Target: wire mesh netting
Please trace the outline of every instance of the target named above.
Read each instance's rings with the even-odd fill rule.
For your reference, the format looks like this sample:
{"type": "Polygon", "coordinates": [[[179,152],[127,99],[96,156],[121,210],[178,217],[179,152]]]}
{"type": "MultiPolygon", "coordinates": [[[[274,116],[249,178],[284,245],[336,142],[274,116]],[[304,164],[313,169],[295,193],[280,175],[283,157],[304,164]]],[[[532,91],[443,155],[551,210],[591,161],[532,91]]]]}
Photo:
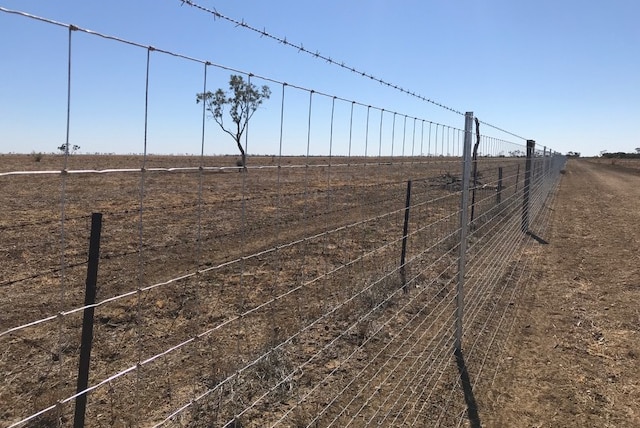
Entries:
{"type": "Polygon", "coordinates": [[[460,426],[473,418],[469,388],[488,381],[498,368],[529,261],[533,231],[545,229],[547,207],[565,159],[552,151],[527,152],[527,146],[480,134],[478,128],[473,160],[463,156],[471,131],[246,74],[246,81],[273,86],[274,120],[252,128],[244,141],[249,155],[245,166],[233,156],[207,155],[208,144],[228,137],[209,128],[204,109],[197,112],[198,145],[185,156],[154,155],[147,147],[147,133],[155,130],[148,111],[153,56],[166,55],[203,66],[205,73],[189,95],[209,86],[207,78],[230,69],[117,39],[111,41],[143,49],[146,56],[145,138],[137,155],[73,155],[67,151],[36,160],[31,155],[2,155],[1,168],[0,250],[4,256],[0,279],[0,370],[5,374],[0,393],[3,426],[54,426],[71,424],[77,396],[86,393],[88,426],[142,425],[237,426],[460,426]],[[96,211],[103,215],[96,304],[85,305],[85,283],[91,216],[96,211]],[[88,389],[76,390],[83,318],[88,306],[95,310],[88,389]],[[459,283],[464,282],[463,351],[454,354],[461,299],[459,283]],[[272,135],[271,155],[251,155],[251,142],[272,135]],[[469,196],[469,212],[462,213],[462,199],[469,196]],[[473,168],[470,181],[464,180],[463,168],[473,168]],[[466,252],[460,242],[464,228],[466,252]]]}

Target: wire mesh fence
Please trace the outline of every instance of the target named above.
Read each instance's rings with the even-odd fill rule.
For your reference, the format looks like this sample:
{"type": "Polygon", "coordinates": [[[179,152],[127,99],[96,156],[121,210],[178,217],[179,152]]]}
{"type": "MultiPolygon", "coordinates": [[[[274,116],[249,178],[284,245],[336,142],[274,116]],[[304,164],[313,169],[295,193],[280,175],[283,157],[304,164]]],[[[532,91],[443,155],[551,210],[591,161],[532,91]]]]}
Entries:
{"type": "MultiPolygon", "coordinates": [[[[142,50],[145,57],[144,136],[138,155],[48,155],[36,162],[29,155],[2,155],[1,171],[0,249],[4,256],[0,279],[0,368],[5,378],[0,388],[1,420],[5,426],[63,426],[72,424],[78,396],[87,397],[86,425],[197,426],[456,426],[474,420],[473,387],[497,370],[526,268],[528,247],[546,221],[545,207],[559,178],[565,159],[556,153],[484,135],[464,124],[446,125],[245,73],[248,82],[272,85],[272,120],[252,123],[244,144],[248,154],[255,140],[270,140],[270,155],[249,155],[245,168],[232,156],[208,156],[208,148],[226,137],[208,123],[204,109],[195,112],[200,133],[191,155],[175,156],[151,155],[153,122],[148,114],[155,95],[149,78],[162,55],[201,66],[203,73],[190,95],[216,84],[213,75],[240,71],[39,18],[68,32],[69,89],[73,87],[72,40],[77,32],[142,50]],[[96,304],[85,303],[85,281],[92,212],[103,216],[96,304]],[[88,388],[77,389],[83,315],[89,307],[94,311],[88,388]]],[[[69,143],[70,113],[67,108],[67,149],[69,143]]],[[[68,90],[68,106],[74,103],[73,91],[68,90]]]]}

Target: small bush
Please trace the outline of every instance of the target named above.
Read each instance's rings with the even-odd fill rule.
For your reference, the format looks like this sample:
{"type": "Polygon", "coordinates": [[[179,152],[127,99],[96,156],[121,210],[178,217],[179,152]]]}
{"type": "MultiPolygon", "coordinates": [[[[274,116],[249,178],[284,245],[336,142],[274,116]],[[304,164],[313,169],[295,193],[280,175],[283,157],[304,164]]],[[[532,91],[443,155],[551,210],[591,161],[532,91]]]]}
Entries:
{"type": "Polygon", "coordinates": [[[31,154],[31,155],[35,162],[40,162],[44,156],[42,152],[37,152],[37,154],[34,150],[31,154]]]}

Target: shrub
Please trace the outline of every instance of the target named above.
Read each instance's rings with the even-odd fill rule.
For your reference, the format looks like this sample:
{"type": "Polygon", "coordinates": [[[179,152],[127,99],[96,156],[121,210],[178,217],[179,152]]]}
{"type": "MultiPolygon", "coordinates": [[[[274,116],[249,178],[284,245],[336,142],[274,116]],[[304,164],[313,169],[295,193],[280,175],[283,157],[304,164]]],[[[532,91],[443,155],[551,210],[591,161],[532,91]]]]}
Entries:
{"type": "Polygon", "coordinates": [[[35,162],[39,162],[41,161],[43,157],[43,153],[41,152],[37,152],[37,154],[34,150],[31,154],[31,155],[35,162]]]}

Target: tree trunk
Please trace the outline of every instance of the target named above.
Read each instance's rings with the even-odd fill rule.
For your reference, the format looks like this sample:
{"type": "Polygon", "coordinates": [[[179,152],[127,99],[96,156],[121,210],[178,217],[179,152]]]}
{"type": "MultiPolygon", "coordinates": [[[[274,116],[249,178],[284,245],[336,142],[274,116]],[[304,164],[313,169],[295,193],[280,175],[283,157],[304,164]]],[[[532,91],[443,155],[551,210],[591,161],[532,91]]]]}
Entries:
{"type": "Polygon", "coordinates": [[[238,147],[241,153],[241,159],[243,171],[247,171],[246,164],[246,154],[242,145],[240,141],[240,139],[239,137],[236,141],[238,147]]]}

